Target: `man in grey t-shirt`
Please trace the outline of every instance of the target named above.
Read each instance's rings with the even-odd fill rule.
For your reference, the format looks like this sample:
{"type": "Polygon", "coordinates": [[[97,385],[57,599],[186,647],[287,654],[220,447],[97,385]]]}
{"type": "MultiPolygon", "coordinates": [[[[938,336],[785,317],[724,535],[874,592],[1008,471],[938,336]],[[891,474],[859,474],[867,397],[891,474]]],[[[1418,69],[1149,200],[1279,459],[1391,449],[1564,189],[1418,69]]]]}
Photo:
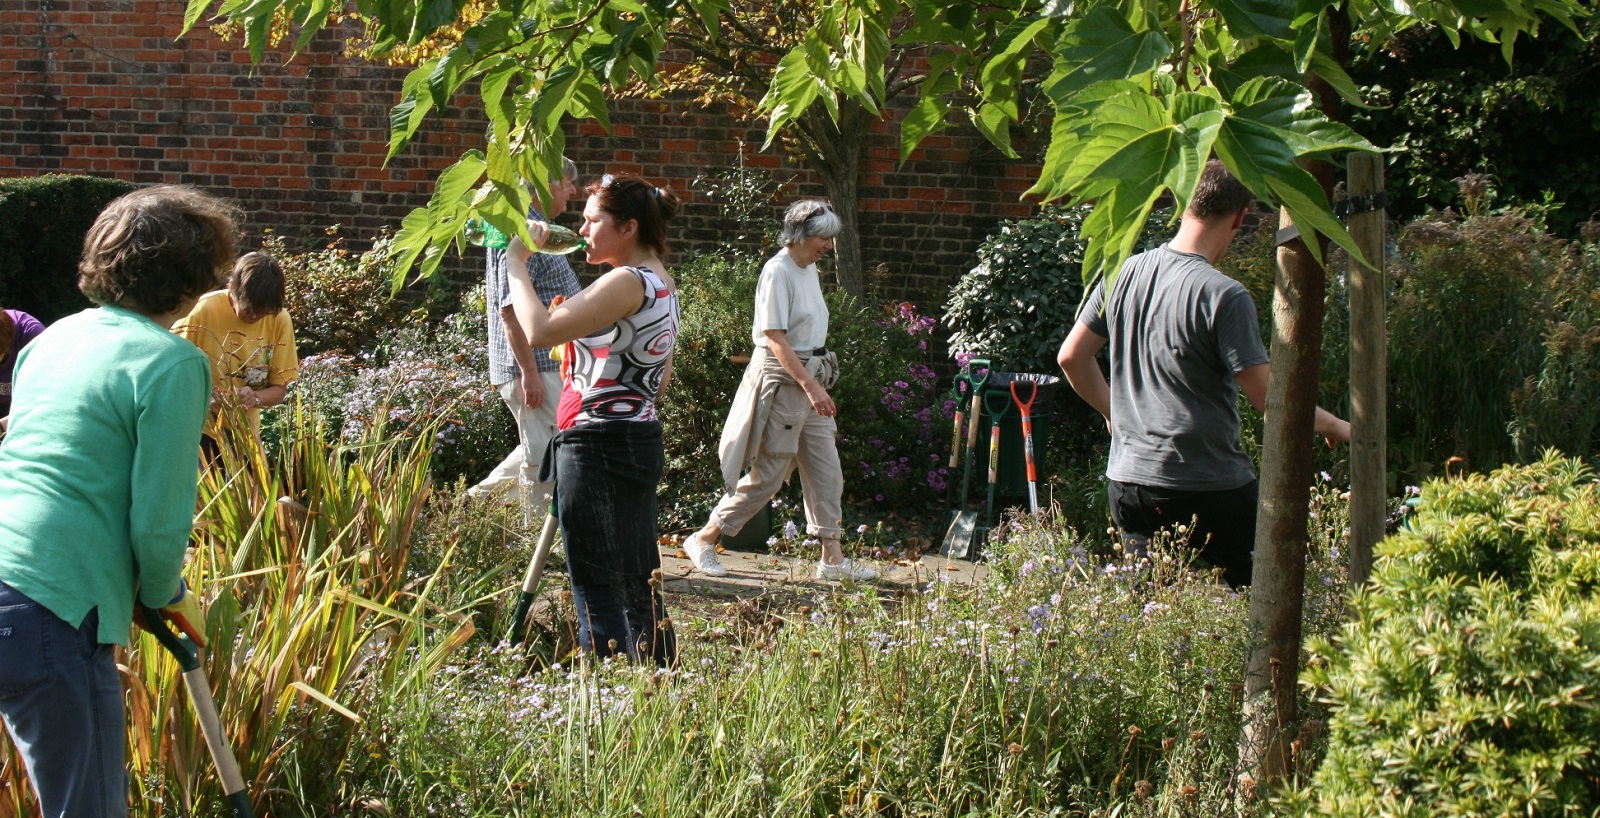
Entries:
{"type": "MultiPolygon", "coordinates": [[[[1093,289],[1057,358],[1073,389],[1106,418],[1112,438],[1107,474],[1109,512],[1125,539],[1140,550],[1157,530],[1194,522],[1188,539],[1234,588],[1250,583],[1258,488],[1252,461],[1242,450],[1236,398],[1241,387],[1257,410],[1264,410],[1268,377],[1267,355],[1260,336],[1254,303],[1244,286],[1214,269],[1241,227],[1253,196],[1215,159],[1207,164],[1193,199],[1182,215],[1179,232],[1168,244],[1128,259],[1111,286],[1093,289]],[[1102,373],[1095,355],[1109,345],[1110,381],[1102,373]]],[[[1319,408],[1314,427],[1331,442],[1349,440],[1349,424],[1319,408]]]]}

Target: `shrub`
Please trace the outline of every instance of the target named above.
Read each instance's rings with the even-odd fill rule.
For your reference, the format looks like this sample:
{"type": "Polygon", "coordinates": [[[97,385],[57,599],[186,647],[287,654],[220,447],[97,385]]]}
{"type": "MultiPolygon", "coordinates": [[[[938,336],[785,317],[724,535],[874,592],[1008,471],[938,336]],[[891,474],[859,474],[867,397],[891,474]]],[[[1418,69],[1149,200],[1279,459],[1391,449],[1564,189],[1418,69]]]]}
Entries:
{"type": "Polygon", "coordinates": [[[839,408],[839,445],[841,462],[847,475],[846,494],[883,508],[918,509],[942,500],[949,476],[947,468],[954,404],[939,393],[932,357],[932,335],[936,322],[932,317],[920,315],[910,303],[886,304],[875,315],[842,291],[829,294],[832,323],[830,346],[839,352],[842,376],[832,393],[839,408]]]}
{"type": "MultiPolygon", "coordinates": [[[[840,456],[846,471],[846,495],[879,506],[932,500],[943,490],[943,476],[935,458],[942,462],[947,453],[950,416],[936,390],[929,345],[933,323],[908,304],[889,304],[876,313],[841,291],[826,293],[830,310],[829,347],[839,354],[842,377],[831,393],[839,408],[840,456]]],[[[729,357],[750,355],[751,312],[761,261],[703,256],[687,261],[676,269],[683,320],[670,392],[659,408],[666,433],[667,476],[662,480],[665,528],[699,527],[720,495],[722,484],[718,448],[721,432],[744,368],[729,361],[729,357]]]]}
{"type": "Polygon", "coordinates": [[[333,350],[351,354],[367,350],[405,317],[405,303],[391,298],[389,279],[392,262],[387,257],[392,239],[383,235],[368,251],[352,256],[335,226],[326,231],[332,238],[322,248],[306,252],[292,251],[283,237],[269,231],[263,241],[263,250],[278,259],[286,277],[286,307],[294,321],[297,345],[302,357],[333,350]]]}
{"type": "Polygon", "coordinates": [[[53,174],[0,180],[0,306],[26,311],[47,324],[92,305],[77,289],[77,267],[85,234],[105,205],[138,186],[113,178],[53,174]]]}
{"type": "MultiPolygon", "coordinates": [[[[347,442],[361,437],[375,424],[383,423],[395,436],[428,432],[436,437],[431,469],[436,478],[448,483],[464,477],[476,482],[518,444],[513,420],[488,378],[485,317],[481,310],[470,309],[433,324],[416,324],[400,328],[371,351],[357,357],[329,351],[302,359],[297,391],[347,442]]],[[[481,287],[465,300],[482,304],[481,287]]]]}
{"type": "Polygon", "coordinates": [[[682,319],[669,390],[658,406],[665,435],[666,472],[662,481],[661,509],[664,529],[700,527],[722,491],[718,442],[744,367],[730,362],[730,356],[748,356],[751,351],[750,330],[755,288],[763,260],[753,257],[728,257],[702,254],[674,268],[682,319]]]}
{"type": "MultiPolygon", "coordinates": [[[[1086,242],[1079,237],[1082,224],[1093,207],[1082,205],[1064,208],[1047,207],[1038,218],[1006,222],[978,248],[979,264],[963,276],[952,289],[943,321],[952,329],[948,347],[958,355],[985,357],[1007,371],[1057,373],[1056,356],[1062,341],[1073,326],[1083,294],[1081,266],[1086,242]]],[[[1159,245],[1169,235],[1170,210],[1152,212],[1137,249],[1142,250],[1159,245]]]]}
{"type": "Polygon", "coordinates": [[[1594,420],[1579,417],[1572,421],[1586,428],[1574,433],[1558,416],[1562,399],[1593,394],[1596,373],[1586,352],[1594,344],[1581,340],[1596,329],[1592,292],[1599,272],[1592,255],[1573,254],[1565,244],[1542,232],[1532,220],[1515,214],[1493,214],[1461,219],[1449,212],[1413,221],[1400,235],[1400,255],[1392,269],[1397,289],[1390,306],[1390,427],[1395,455],[1404,469],[1424,474],[1453,454],[1467,457],[1472,463],[1491,467],[1517,458],[1509,431],[1517,400],[1528,415],[1518,424],[1525,454],[1531,454],[1543,436],[1580,444],[1586,453],[1594,420]],[[1549,365],[1568,361],[1587,367],[1581,371],[1540,373],[1549,365]]]}
{"type": "Polygon", "coordinates": [[[1371,582],[1352,598],[1353,617],[1332,641],[1314,640],[1312,667],[1304,677],[1332,707],[1327,756],[1309,788],[1289,800],[1302,815],[1589,815],[1600,809],[1600,759],[1592,749],[1600,724],[1595,692],[1600,683],[1600,595],[1600,487],[1581,461],[1563,459],[1551,452],[1535,464],[1426,485],[1410,527],[1382,542],[1371,582]]]}

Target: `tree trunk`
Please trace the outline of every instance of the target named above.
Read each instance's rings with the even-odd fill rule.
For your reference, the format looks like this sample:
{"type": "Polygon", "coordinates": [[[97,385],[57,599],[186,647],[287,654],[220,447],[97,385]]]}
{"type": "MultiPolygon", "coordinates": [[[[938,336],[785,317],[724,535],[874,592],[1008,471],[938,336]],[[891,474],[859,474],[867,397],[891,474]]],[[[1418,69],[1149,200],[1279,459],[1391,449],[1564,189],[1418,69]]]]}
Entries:
{"type": "Polygon", "coordinates": [[[858,103],[846,102],[840,105],[840,119],[837,125],[823,113],[814,111],[807,114],[809,121],[804,131],[809,164],[819,174],[842,227],[834,248],[838,287],[858,299],[865,294],[865,281],[860,242],[859,169],[867,125],[867,113],[858,103]]]}
{"type": "MultiPolygon", "coordinates": [[[[1261,489],[1249,611],[1250,654],[1247,661],[1240,757],[1242,776],[1261,785],[1280,780],[1291,767],[1290,747],[1297,725],[1297,682],[1302,623],[1303,589],[1315,411],[1326,284],[1324,270],[1309,253],[1302,238],[1280,245],[1273,311],[1274,321],[1265,429],[1262,440],[1261,489]]],[[[1279,215],[1282,228],[1293,226],[1286,210],[1279,215]]],[[[1325,162],[1312,173],[1332,174],[1325,162]]]]}

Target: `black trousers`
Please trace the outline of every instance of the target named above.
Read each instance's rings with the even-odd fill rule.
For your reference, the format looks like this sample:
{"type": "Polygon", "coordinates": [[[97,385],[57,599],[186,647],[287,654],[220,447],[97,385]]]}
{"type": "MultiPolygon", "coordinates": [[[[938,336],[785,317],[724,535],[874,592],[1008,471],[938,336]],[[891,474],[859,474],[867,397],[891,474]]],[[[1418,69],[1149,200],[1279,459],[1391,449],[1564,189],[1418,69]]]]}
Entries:
{"type": "Polygon", "coordinates": [[[578,621],[580,646],[602,657],[623,652],[635,661],[652,660],[663,667],[676,664],[676,641],[658,584],[652,584],[652,573],[661,567],[657,536],[657,489],[664,467],[662,430],[659,422],[599,421],[561,431],[549,443],[539,480],[556,483],[556,507],[566,553],[578,621]]]}
{"type": "Polygon", "coordinates": [[[1114,523],[1130,546],[1141,551],[1147,547],[1148,540],[1160,529],[1175,530],[1179,524],[1191,525],[1188,542],[1206,561],[1223,570],[1223,578],[1233,588],[1250,584],[1259,486],[1255,479],[1238,488],[1215,491],[1182,491],[1109,480],[1107,489],[1109,510],[1114,523]]]}

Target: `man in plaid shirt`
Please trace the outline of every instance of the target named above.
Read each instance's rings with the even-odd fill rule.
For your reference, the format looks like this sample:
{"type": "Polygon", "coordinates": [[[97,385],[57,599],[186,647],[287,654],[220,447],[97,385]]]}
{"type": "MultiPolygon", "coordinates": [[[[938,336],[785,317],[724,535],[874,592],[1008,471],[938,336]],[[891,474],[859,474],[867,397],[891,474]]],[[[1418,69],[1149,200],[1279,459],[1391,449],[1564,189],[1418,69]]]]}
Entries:
{"type": "MultiPolygon", "coordinates": [[[[520,487],[525,519],[531,524],[549,505],[550,485],[536,482],[539,465],[549,439],[556,433],[556,408],[562,388],[558,362],[552,361],[547,349],[529,347],[514,314],[509,289],[506,250],[488,250],[485,293],[488,324],[488,354],[490,378],[516,420],[520,444],[480,483],[468,491],[474,497],[520,487]]],[[[580,291],[579,281],[565,256],[534,253],[527,260],[528,274],[539,296],[548,305],[556,296],[571,297],[580,291]]],[[[551,181],[552,216],[564,213],[570,197],[576,194],[576,165],[563,157],[563,179],[551,181]]],[[[529,216],[543,221],[546,217],[534,206],[529,216]]]]}

